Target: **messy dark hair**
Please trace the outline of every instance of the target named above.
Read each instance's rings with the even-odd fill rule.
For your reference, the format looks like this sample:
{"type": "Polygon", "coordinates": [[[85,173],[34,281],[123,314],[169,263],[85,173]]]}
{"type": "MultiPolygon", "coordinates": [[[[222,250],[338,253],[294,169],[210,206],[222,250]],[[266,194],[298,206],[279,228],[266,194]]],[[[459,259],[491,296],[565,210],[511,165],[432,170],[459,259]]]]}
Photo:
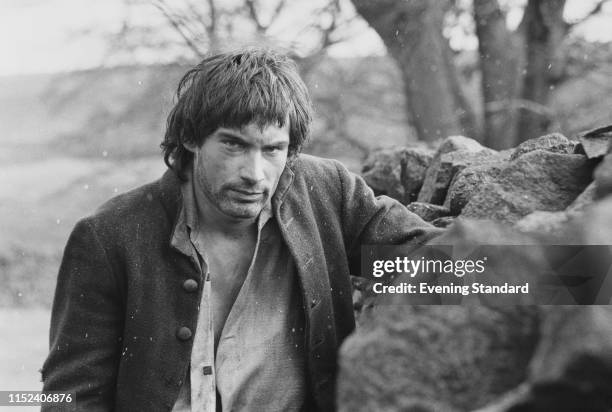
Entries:
{"type": "Polygon", "coordinates": [[[309,134],[312,117],[312,104],[306,87],[299,75],[295,62],[286,55],[269,49],[253,48],[213,55],[206,58],[185,74],[179,83],[176,94],[177,102],[167,118],[167,128],[161,147],[164,153],[164,162],[183,179],[185,169],[192,160],[193,154],[184,147],[185,143],[194,143],[198,146],[219,127],[240,128],[254,122],[262,128],[272,124],[282,127],[289,121],[289,158],[297,155],[309,134]]]}

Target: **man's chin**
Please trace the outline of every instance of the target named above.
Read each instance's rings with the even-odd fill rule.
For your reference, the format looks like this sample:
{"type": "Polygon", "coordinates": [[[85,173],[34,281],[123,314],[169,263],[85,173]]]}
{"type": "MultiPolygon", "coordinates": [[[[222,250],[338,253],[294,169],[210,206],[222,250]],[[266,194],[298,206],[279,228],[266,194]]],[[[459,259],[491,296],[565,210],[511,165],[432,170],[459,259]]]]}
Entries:
{"type": "Polygon", "coordinates": [[[225,207],[223,211],[227,216],[237,219],[253,219],[258,217],[263,207],[259,202],[255,204],[233,204],[229,207],[225,207]]]}

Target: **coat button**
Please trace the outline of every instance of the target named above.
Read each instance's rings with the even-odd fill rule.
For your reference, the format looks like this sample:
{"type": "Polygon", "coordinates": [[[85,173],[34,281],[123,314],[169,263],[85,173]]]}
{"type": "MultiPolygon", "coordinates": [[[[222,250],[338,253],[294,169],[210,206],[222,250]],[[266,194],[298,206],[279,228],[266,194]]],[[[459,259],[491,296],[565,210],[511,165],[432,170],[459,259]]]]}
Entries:
{"type": "Polygon", "coordinates": [[[198,287],[198,282],[194,279],[187,279],[183,284],[183,289],[187,292],[191,293],[197,291],[198,287]]]}
{"type": "Polygon", "coordinates": [[[180,340],[185,341],[191,338],[192,334],[192,331],[187,327],[183,326],[178,328],[176,333],[176,337],[180,340]]]}

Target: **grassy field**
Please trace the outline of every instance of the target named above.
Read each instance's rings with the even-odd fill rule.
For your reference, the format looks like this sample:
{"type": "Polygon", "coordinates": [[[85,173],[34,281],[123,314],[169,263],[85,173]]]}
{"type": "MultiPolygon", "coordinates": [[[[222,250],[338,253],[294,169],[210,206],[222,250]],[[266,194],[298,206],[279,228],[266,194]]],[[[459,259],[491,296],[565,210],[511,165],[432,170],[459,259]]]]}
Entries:
{"type": "MultiPolygon", "coordinates": [[[[47,353],[47,349],[49,321],[49,312],[44,309],[6,309],[0,309],[0,365],[0,390],[30,391],[41,390],[42,385],[39,372],[47,353]]],[[[36,411],[40,409],[35,407],[18,407],[0,407],[0,411],[36,411]]]]}
{"type": "Polygon", "coordinates": [[[46,356],[48,347],[49,313],[44,309],[5,309],[0,309],[0,361],[2,365],[0,377],[0,389],[5,390],[40,390],[41,386],[39,370],[46,356]],[[21,353],[25,356],[15,356],[16,353],[21,353]],[[17,336],[21,339],[12,339],[17,336]]]}
{"type": "Polygon", "coordinates": [[[71,229],[79,218],[91,213],[103,202],[114,195],[159,177],[164,170],[163,163],[157,158],[145,158],[134,160],[126,165],[116,161],[69,158],[51,158],[46,160],[18,163],[0,169],[0,186],[7,189],[0,194],[0,213],[3,232],[11,235],[0,238],[0,280],[5,286],[0,296],[0,306],[11,307],[50,307],[55,278],[63,246],[71,229]]]}

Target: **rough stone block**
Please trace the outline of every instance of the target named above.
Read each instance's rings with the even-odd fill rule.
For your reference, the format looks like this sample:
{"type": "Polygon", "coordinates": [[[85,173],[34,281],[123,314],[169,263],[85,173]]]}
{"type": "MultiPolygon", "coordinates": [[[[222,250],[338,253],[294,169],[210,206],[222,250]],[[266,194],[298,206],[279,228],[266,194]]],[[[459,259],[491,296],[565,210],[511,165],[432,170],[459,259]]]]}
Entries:
{"type": "MultiPolygon", "coordinates": [[[[536,347],[539,328],[539,309],[535,306],[466,305],[458,306],[418,306],[406,305],[403,296],[396,301],[392,298],[362,319],[360,328],[344,342],[340,354],[340,369],[337,382],[339,411],[467,411],[482,406],[524,381],[527,375],[527,366],[536,347]]],[[[448,232],[435,239],[441,244],[454,244],[475,239],[484,243],[494,243],[501,239],[515,243],[528,243],[530,239],[519,233],[490,222],[470,222],[458,221],[448,232]]],[[[509,256],[497,270],[513,276],[527,276],[542,259],[536,247],[532,248],[529,256],[509,256]]]]}
{"type": "MultiPolygon", "coordinates": [[[[597,245],[612,245],[612,194],[603,199],[598,201],[589,208],[582,225],[582,241],[584,244],[597,245]]],[[[612,246],[609,246],[610,250],[612,254],[612,246]]]]}
{"type": "Polygon", "coordinates": [[[583,222],[585,218],[584,213],[595,200],[595,185],[592,181],[587,187],[565,210],[553,212],[541,211],[535,211],[523,217],[516,223],[516,227],[522,231],[548,235],[553,237],[562,244],[581,244],[578,234],[583,226],[583,222]]]}
{"type": "Polygon", "coordinates": [[[481,164],[493,161],[496,157],[497,152],[489,149],[483,149],[477,152],[471,151],[461,150],[443,154],[439,157],[434,159],[427,171],[424,182],[418,197],[418,201],[422,202],[442,205],[446,197],[448,189],[452,180],[456,174],[468,166],[476,164],[481,164]]]}
{"type": "Polygon", "coordinates": [[[596,168],[594,174],[594,178],[596,189],[596,198],[602,198],[612,193],[612,152],[607,154],[601,162],[596,168]]]}
{"type": "MultiPolygon", "coordinates": [[[[345,341],[340,352],[340,367],[337,384],[338,411],[451,411],[506,412],[518,410],[571,412],[576,411],[608,412],[612,404],[609,387],[612,380],[612,310],[610,306],[520,306],[499,304],[495,298],[481,300],[481,305],[441,306],[405,305],[405,296],[394,295],[362,319],[361,327],[345,341]]],[[[508,248],[501,260],[489,260],[494,266],[489,275],[517,279],[533,279],[536,273],[546,273],[549,263],[543,249],[533,245],[535,238],[495,222],[458,219],[456,224],[431,243],[456,245],[487,244],[528,245],[524,248],[508,248]]],[[[593,226],[608,225],[600,231],[592,234],[597,243],[611,244],[612,196],[590,207],[588,216],[593,226]]],[[[606,286],[612,295],[612,283],[606,286]]]]}
{"type": "Polygon", "coordinates": [[[430,164],[433,156],[433,150],[425,147],[406,147],[402,148],[382,149],[373,152],[364,163],[362,174],[367,183],[377,195],[387,195],[405,204],[415,200],[424,180],[426,170],[430,164]]]}
{"type": "Polygon", "coordinates": [[[551,307],[544,309],[540,341],[529,367],[530,372],[526,382],[513,391],[476,412],[541,411],[573,412],[575,411],[608,412],[612,406],[610,387],[612,380],[612,309],[608,306],[573,307],[551,307]]]}
{"type": "Polygon", "coordinates": [[[526,153],[536,150],[543,150],[551,152],[569,154],[573,154],[576,143],[569,140],[561,134],[557,133],[554,133],[542,136],[525,141],[518,145],[514,150],[509,160],[514,160],[526,153]]]}
{"type": "Polygon", "coordinates": [[[355,412],[362,411],[465,411],[483,405],[525,380],[527,365],[534,347],[537,328],[536,309],[527,307],[511,307],[506,311],[497,311],[485,307],[385,305],[378,307],[374,315],[361,325],[360,329],[343,343],[340,355],[340,370],[337,383],[338,395],[337,402],[339,411],[355,412]]]}
{"type": "Polygon", "coordinates": [[[579,144],[576,150],[580,153],[584,153],[589,159],[601,157],[608,153],[612,139],[612,125],[598,128],[579,134],[578,138],[579,144]]]}
{"type": "Polygon", "coordinates": [[[473,196],[487,183],[493,182],[507,164],[501,160],[480,165],[469,166],[464,169],[455,175],[449,187],[444,204],[450,211],[451,215],[458,215],[473,196]]]}
{"type": "Polygon", "coordinates": [[[596,200],[596,186],[595,182],[591,182],[581,194],[570,204],[566,210],[568,212],[582,212],[596,200]]]}
{"type": "Polygon", "coordinates": [[[436,151],[436,157],[442,154],[460,150],[467,151],[471,151],[476,152],[484,149],[487,147],[482,146],[479,142],[471,138],[459,135],[456,135],[448,137],[441,142],[436,151]]]}
{"type": "Polygon", "coordinates": [[[462,211],[461,216],[479,219],[491,219],[508,223],[514,223],[523,217],[537,210],[542,211],[561,211],[571,204],[586,187],[590,183],[592,171],[592,164],[584,156],[554,153],[541,150],[536,150],[525,154],[507,165],[492,182],[485,184],[478,193],[473,196],[462,211]]]}
{"type": "Polygon", "coordinates": [[[440,143],[426,172],[422,187],[417,199],[418,201],[427,203],[442,204],[444,199],[446,188],[436,188],[437,173],[440,166],[440,158],[445,154],[458,151],[471,152],[479,152],[485,150],[496,152],[483,146],[475,140],[464,136],[449,136],[440,143]]]}

